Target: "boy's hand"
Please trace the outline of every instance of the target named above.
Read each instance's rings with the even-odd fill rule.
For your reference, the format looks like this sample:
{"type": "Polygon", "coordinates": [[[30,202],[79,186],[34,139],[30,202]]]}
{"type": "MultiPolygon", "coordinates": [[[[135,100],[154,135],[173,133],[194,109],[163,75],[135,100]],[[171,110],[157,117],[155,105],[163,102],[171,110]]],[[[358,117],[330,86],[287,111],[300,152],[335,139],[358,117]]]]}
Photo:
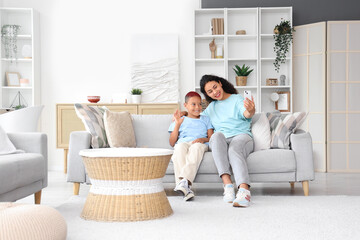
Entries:
{"type": "Polygon", "coordinates": [[[178,110],[176,110],[173,116],[174,118],[175,123],[179,125],[180,126],[184,120],[185,119],[181,116],[181,112],[178,110]]]}
{"type": "Polygon", "coordinates": [[[194,143],[205,143],[205,139],[203,138],[200,138],[196,139],[193,141],[191,142],[194,143]]]}

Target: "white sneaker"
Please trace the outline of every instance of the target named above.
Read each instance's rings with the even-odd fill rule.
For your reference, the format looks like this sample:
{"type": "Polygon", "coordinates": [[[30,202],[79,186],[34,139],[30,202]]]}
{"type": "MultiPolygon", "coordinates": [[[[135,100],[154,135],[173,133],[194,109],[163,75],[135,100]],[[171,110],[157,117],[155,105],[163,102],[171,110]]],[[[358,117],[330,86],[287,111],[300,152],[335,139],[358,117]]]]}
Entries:
{"type": "Polygon", "coordinates": [[[191,191],[191,186],[188,186],[188,193],[185,195],[183,200],[186,201],[193,200],[194,196],[195,196],[192,190],[191,191]]]}
{"type": "Polygon", "coordinates": [[[250,204],[251,194],[249,190],[242,188],[240,188],[237,193],[236,198],[233,202],[233,206],[236,207],[248,207],[250,204]]]}
{"type": "Polygon", "coordinates": [[[193,199],[195,195],[194,194],[192,190],[191,191],[191,186],[188,185],[188,180],[184,178],[183,178],[173,190],[183,195],[184,197],[184,201],[187,201],[193,199]]]}
{"type": "Polygon", "coordinates": [[[223,198],[224,202],[231,203],[232,203],[235,198],[235,192],[233,184],[226,184],[224,187],[224,191],[223,196],[224,194],[223,198]]]}

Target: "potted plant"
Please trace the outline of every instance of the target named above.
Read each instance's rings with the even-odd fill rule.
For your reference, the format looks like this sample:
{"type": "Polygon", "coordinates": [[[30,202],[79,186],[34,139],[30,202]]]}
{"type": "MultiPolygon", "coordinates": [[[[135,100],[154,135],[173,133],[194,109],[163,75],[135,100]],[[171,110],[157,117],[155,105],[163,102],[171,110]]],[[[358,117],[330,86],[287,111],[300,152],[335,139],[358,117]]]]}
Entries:
{"type": "Polygon", "coordinates": [[[249,66],[245,66],[245,64],[244,63],[242,67],[240,67],[237,65],[235,65],[235,68],[233,68],[237,76],[236,77],[236,85],[239,86],[246,86],[247,82],[247,78],[249,74],[254,70],[249,68],[251,67],[249,66]]]}
{"type": "Polygon", "coordinates": [[[141,97],[142,91],[141,89],[133,88],[131,91],[132,103],[136,103],[137,104],[141,102],[141,97]]]}
{"type": "Polygon", "coordinates": [[[285,63],[286,59],[286,54],[289,52],[291,43],[292,43],[293,37],[294,28],[291,25],[290,21],[282,20],[279,24],[275,26],[274,31],[274,36],[273,36],[275,41],[274,52],[276,53],[276,57],[274,63],[275,69],[278,73],[279,72],[280,66],[281,63],[285,63]]]}

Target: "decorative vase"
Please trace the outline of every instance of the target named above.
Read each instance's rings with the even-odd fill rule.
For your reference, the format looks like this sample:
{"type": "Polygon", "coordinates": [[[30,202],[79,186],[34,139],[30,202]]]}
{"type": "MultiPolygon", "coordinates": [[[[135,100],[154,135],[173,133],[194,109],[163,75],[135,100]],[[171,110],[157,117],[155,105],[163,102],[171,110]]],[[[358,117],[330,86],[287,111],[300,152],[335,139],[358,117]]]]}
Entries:
{"type": "Polygon", "coordinates": [[[236,76],[236,85],[239,86],[246,86],[247,84],[247,76],[236,76]]]}
{"type": "Polygon", "coordinates": [[[137,104],[141,103],[141,95],[131,95],[132,101],[132,103],[137,104]]]}

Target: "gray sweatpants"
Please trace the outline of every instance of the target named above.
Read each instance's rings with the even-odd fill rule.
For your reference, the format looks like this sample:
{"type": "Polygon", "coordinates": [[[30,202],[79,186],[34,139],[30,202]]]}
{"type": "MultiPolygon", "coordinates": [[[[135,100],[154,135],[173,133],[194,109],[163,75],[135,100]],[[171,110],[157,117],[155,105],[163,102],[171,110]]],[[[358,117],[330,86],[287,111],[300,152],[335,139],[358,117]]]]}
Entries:
{"type": "Polygon", "coordinates": [[[246,160],[249,154],[253,151],[254,147],[254,143],[252,138],[247,134],[240,134],[229,138],[225,138],[224,134],[220,132],[217,132],[212,135],[209,143],[216,166],[220,177],[224,174],[229,174],[231,177],[231,168],[234,175],[235,180],[237,188],[242,183],[250,184],[250,180],[246,160]]]}

